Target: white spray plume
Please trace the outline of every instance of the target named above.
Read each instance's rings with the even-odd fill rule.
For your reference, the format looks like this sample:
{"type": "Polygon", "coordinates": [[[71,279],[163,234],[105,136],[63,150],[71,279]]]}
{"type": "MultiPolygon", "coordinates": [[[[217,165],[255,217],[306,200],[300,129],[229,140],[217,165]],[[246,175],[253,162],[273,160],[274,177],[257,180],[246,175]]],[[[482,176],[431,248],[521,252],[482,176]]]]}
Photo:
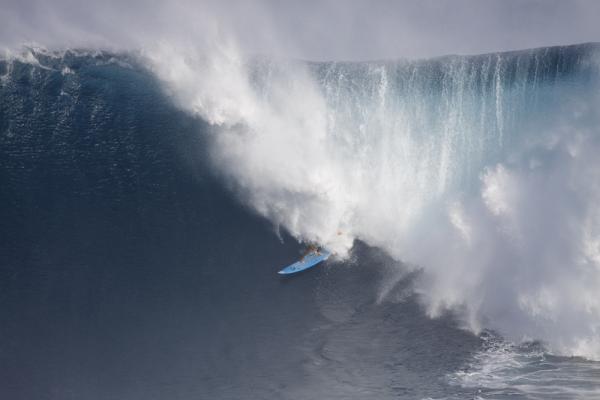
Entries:
{"type": "Polygon", "coordinates": [[[276,66],[267,61],[257,63],[269,71],[269,89],[261,93],[250,79],[250,66],[230,42],[226,45],[213,47],[209,54],[204,47],[201,53],[196,53],[193,47],[184,49],[163,43],[146,53],[156,73],[166,81],[177,102],[186,109],[201,116],[209,122],[219,127],[219,133],[214,137],[212,153],[214,161],[224,174],[232,178],[241,194],[261,214],[282,225],[299,239],[317,241],[342,254],[347,253],[353,241],[347,233],[346,212],[348,200],[340,200],[349,194],[338,179],[340,164],[333,160],[328,144],[325,104],[304,66],[296,62],[281,62],[276,66]]]}
{"type": "MultiPolygon", "coordinates": [[[[506,87],[502,58],[493,56],[481,62],[493,89],[489,98],[482,100],[477,92],[469,89],[469,63],[449,58],[443,67],[455,88],[441,101],[428,99],[418,84],[403,89],[405,98],[398,99],[398,88],[389,82],[399,71],[386,64],[312,66],[298,62],[243,59],[232,47],[215,48],[208,59],[189,49],[162,45],[148,53],[154,69],[182,106],[218,126],[212,149],[214,161],[244,199],[260,213],[302,240],[317,241],[345,257],[355,237],[384,249],[396,258],[423,267],[423,276],[417,287],[431,317],[450,309],[462,310],[465,321],[474,332],[484,327],[496,328],[512,339],[541,338],[556,352],[600,358],[599,324],[600,316],[600,208],[600,163],[595,156],[600,150],[600,134],[591,122],[598,119],[597,103],[567,103],[549,123],[533,124],[540,132],[521,132],[511,138],[509,116],[522,93],[506,87]],[[468,189],[463,188],[467,176],[474,176],[468,189]]],[[[417,64],[401,69],[419,73],[417,64]]]]}

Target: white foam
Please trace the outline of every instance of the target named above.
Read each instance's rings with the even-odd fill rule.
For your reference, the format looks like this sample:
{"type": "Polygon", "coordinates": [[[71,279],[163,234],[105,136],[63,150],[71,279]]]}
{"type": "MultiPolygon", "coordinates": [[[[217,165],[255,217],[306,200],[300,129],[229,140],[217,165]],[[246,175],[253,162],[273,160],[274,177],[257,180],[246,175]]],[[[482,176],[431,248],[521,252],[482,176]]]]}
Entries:
{"type": "MultiPolygon", "coordinates": [[[[214,162],[245,202],[299,239],[320,242],[344,258],[356,237],[382,248],[397,259],[421,266],[425,274],[417,286],[431,317],[450,309],[463,310],[465,322],[476,332],[486,325],[497,329],[515,341],[528,336],[545,340],[555,352],[599,358],[600,284],[600,184],[600,142],[598,100],[592,89],[563,102],[550,101],[557,96],[573,95],[573,87],[527,79],[529,63],[544,63],[543,56],[532,57],[515,73],[523,79],[516,85],[503,73],[514,59],[492,56],[474,63],[457,57],[444,60],[438,76],[429,74],[427,64],[409,63],[401,65],[378,63],[357,65],[335,64],[312,66],[296,62],[245,59],[232,42],[216,40],[201,49],[165,43],[146,52],[152,66],[182,108],[200,115],[218,128],[211,143],[214,162]],[[548,105],[530,105],[543,100],[548,105]],[[523,110],[531,106],[531,116],[523,110]],[[438,87],[430,82],[439,78],[438,87]]],[[[547,66],[534,64],[536,71],[547,66]]]]}

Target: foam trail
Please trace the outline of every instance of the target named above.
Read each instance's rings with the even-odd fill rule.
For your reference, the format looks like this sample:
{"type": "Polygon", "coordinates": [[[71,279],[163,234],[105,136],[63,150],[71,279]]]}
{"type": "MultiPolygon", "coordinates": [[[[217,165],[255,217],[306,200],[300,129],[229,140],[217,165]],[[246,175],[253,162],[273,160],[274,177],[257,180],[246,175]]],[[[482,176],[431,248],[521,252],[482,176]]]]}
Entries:
{"type": "Polygon", "coordinates": [[[242,58],[232,47],[220,48],[198,57],[192,49],[166,46],[148,52],[153,67],[183,107],[198,114],[218,127],[212,142],[215,163],[249,205],[300,239],[320,241],[344,257],[356,237],[385,250],[396,258],[424,268],[418,288],[432,317],[448,309],[461,310],[469,327],[476,331],[484,326],[498,329],[512,339],[535,338],[545,340],[554,351],[600,359],[599,325],[600,299],[596,289],[600,283],[600,162],[595,155],[600,151],[597,46],[585,45],[469,57],[446,57],[427,61],[360,63],[310,63],[242,58]]]}

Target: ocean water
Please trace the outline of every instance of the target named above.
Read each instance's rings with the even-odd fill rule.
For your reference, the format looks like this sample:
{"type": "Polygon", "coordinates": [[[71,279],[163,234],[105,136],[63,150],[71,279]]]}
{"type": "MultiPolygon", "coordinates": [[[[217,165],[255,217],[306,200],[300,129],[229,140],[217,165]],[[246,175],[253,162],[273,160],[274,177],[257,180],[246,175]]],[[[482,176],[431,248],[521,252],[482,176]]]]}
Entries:
{"type": "Polygon", "coordinates": [[[217,54],[208,59],[168,48],[128,54],[78,50],[55,52],[29,48],[0,62],[0,394],[11,399],[600,399],[600,294],[600,161],[598,45],[588,44],[466,57],[450,56],[432,60],[355,63],[311,63],[255,58],[241,62],[217,54]],[[325,263],[296,276],[280,277],[275,272],[298,258],[306,242],[321,242],[338,254],[325,263]]]}

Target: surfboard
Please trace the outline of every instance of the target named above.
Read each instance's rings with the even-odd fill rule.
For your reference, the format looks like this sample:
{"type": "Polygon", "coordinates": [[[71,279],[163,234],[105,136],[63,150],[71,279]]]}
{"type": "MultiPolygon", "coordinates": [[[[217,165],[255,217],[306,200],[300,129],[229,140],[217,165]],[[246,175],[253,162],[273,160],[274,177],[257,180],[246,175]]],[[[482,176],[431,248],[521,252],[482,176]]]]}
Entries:
{"type": "Polygon", "coordinates": [[[327,259],[331,254],[331,253],[325,250],[321,250],[320,252],[314,252],[310,253],[305,256],[300,260],[284,268],[277,273],[283,275],[297,273],[303,271],[314,266],[327,259]]]}

